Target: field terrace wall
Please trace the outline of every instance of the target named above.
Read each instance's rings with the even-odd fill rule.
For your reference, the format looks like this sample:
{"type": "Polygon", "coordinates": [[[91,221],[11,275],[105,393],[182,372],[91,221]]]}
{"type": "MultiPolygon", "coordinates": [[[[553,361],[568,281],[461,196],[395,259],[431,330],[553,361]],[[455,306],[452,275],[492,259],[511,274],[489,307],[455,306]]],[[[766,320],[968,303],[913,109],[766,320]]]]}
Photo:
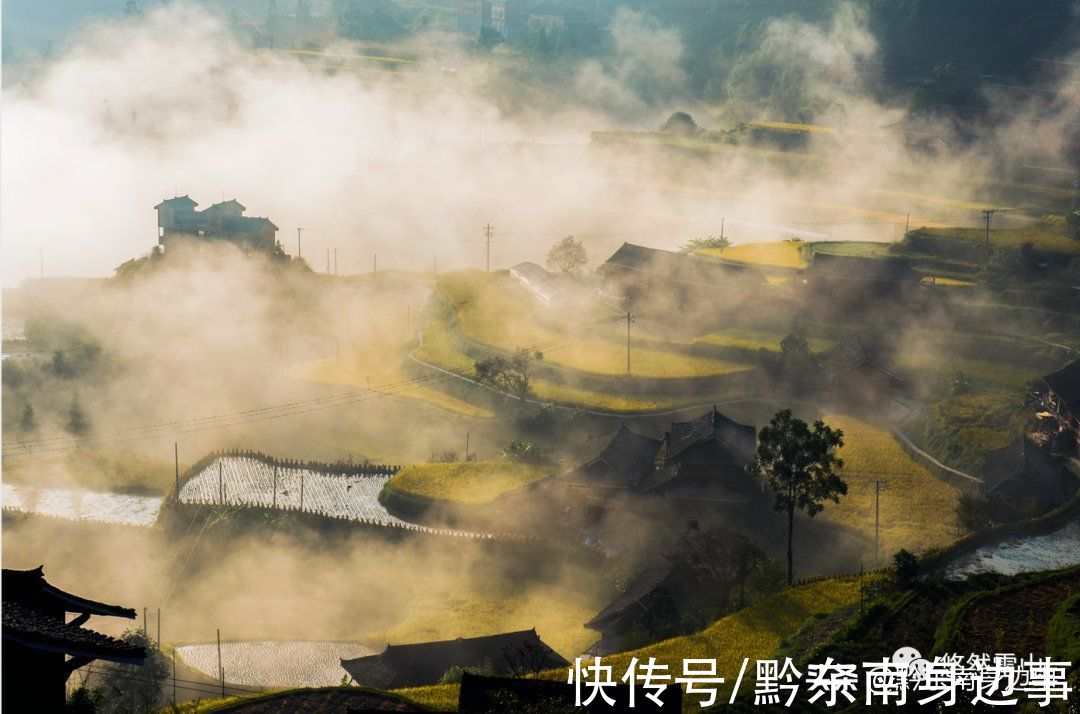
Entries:
{"type": "MultiPolygon", "coordinates": [[[[167,511],[181,523],[192,523],[202,515],[206,516],[215,511],[230,511],[240,518],[245,513],[260,514],[272,511],[286,515],[299,522],[317,529],[332,528],[356,529],[365,528],[382,536],[411,533],[462,538],[474,540],[492,540],[515,543],[538,543],[543,540],[529,535],[500,532],[481,532],[435,527],[404,521],[387,521],[322,513],[289,505],[270,507],[258,504],[230,503],[182,503],[175,487],[167,496],[162,513],[167,511]]],[[[193,478],[220,458],[244,458],[256,460],[271,466],[315,472],[332,476],[380,476],[391,475],[402,469],[401,465],[330,463],[280,459],[255,451],[238,449],[215,451],[205,455],[185,470],[178,483],[180,490],[193,478]]]]}
{"type": "Polygon", "coordinates": [[[1053,531],[1080,516],[1080,491],[1066,503],[1038,517],[1022,521],[997,525],[971,532],[949,545],[942,548],[930,551],[920,558],[920,570],[924,573],[938,573],[955,560],[984,546],[998,543],[1006,539],[1039,536],[1053,531]]]}

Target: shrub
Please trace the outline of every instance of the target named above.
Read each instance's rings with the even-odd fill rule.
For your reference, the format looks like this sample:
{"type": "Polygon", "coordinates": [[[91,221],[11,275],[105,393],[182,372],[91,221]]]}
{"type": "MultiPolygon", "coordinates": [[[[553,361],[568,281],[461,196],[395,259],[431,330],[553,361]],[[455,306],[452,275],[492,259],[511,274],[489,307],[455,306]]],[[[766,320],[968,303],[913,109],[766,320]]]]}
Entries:
{"type": "Polygon", "coordinates": [[[908,587],[913,583],[918,574],[919,566],[917,557],[906,549],[902,549],[893,555],[894,571],[894,576],[898,585],[902,587],[908,587]]]}

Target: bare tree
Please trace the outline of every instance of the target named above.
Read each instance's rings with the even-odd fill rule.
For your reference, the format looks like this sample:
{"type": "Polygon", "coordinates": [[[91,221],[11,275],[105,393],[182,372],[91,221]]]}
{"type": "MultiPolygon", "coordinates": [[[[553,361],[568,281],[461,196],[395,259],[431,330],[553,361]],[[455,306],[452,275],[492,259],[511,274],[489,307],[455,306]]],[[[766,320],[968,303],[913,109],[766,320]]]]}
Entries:
{"type": "Polygon", "coordinates": [[[553,245],[547,255],[547,264],[549,268],[556,269],[564,273],[575,273],[587,262],[587,253],[582,243],[570,235],[553,245]]]}

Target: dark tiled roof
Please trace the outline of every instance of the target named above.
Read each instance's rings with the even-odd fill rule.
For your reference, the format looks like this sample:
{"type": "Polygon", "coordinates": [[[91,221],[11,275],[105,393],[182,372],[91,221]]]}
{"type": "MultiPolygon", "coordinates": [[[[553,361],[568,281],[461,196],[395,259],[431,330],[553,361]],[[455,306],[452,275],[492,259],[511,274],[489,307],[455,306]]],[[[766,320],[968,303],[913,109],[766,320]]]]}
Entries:
{"type": "Polygon", "coordinates": [[[598,631],[603,629],[609,620],[616,618],[631,608],[638,607],[641,601],[662,586],[672,573],[674,569],[672,565],[647,567],[628,585],[627,589],[615,598],[584,626],[598,631]]]}
{"type": "Polygon", "coordinates": [[[107,604],[81,597],[62,590],[46,581],[43,574],[43,566],[30,570],[3,569],[1,587],[4,603],[15,602],[34,608],[64,607],[63,612],[84,613],[96,615],[121,617],[133,619],[137,616],[134,609],[107,604]]]}
{"type": "Polygon", "coordinates": [[[213,204],[205,210],[210,211],[217,209],[220,209],[228,207],[237,209],[242,212],[247,209],[235,199],[232,199],[213,204]]]}
{"type": "Polygon", "coordinates": [[[1059,504],[1066,500],[1066,491],[1061,477],[1062,467],[1059,457],[1050,454],[1029,438],[1024,438],[999,450],[986,453],[984,472],[984,490],[993,495],[1012,500],[1025,500],[1059,504]]]}
{"type": "Polygon", "coordinates": [[[68,623],[40,612],[19,602],[8,600],[7,591],[1,607],[3,639],[7,642],[14,642],[31,648],[65,653],[69,655],[122,662],[141,663],[146,657],[145,649],[88,629],[68,623]]]}
{"type": "Polygon", "coordinates": [[[191,208],[198,205],[196,202],[187,195],[176,197],[169,199],[165,199],[154,207],[156,211],[164,207],[177,208],[191,208]]]}
{"type": "Polygon", "coordinates": [[[870,364],[888,373],[895,378],[897,378],[883,358],[877,356],[871,358],[858,337],[853,337],[820,353],[815,357],[824,377],[829,378],[842,374],[865,364],[870,364]]]}
{"type": "Polygon", "coordinates": [[[902,258],[873,258],[822,253],[815,253],[812,263],[803,272],[811,276],[819,276],[837,279],[860,281],[918,282],[920,275],[912,269],[908,261],[902,258]]]}
{"type": "Polygon", "coordinates": [[[648,474],[654,470],[654,460],[661,444],[659,440],[637,434],[621,424],[615,433],[590,436],[584,448],[583,465],[563,478],[568,482],[622,488],[634,488],[643,482],[648,474]]]}
{"type": "Polygon", "coordinates": [[[389,644],[381,654],[341,661],[342,666],[357,684],[385,689],[436,684],[451,667],[473,668],[489,665],[496,674],[511,674],[525,662],[527,666],[547,669],[566,665],[567,661],[545,644],[533,629],[482,637],[393,646],[389,644]]]}
{"type": "Polygon", "coordinates": [[[713,410],[692,421],[673,423],[668,436],[667,460],[671,461],[690,448],[714,438],[721,444],[727,448],[731,456],[731,463],[742,464],[749,462],[752,458],[756,444],[756,429],[752,426],[740,424],[722,414],[714,406],[713,410]]]}
{"type": "Polygon", "coordinates": [[[1076,360],[1062,369],[1047,375],[1042,379],[1050,388],[1065,404],[1072,413],[1080,413],[1080,360],[1076,360]]]}
{"type": "Polygon", "coordinates": [[[260,233],[266,226],[278,231],[278,227],[271,222],[268,218],[260,217],[242,217],[231,217],[227,218],[222,221],[222,228],[226,231],[240,233],[260,233]]]}
{"type": "Polygon", "coordinates": [[[985,452],[983,458],[983,468],[984,490],[989,492],[1003,482],[1023,472],[1024,466],[1023,441],[1019,439],[999,449],[985,452]]]}
{"type": "Polygon", "coordinates": [[[624,243],[601,267],[601,273],[614,269],[630,270],[646,275],[652,275],[688,285],[707,287],[721,287],[733,279],[743,280],[752,279],[756,282],[763,282],[761,275],[747,267],[674,252],[655,249],[624,243]]]}
{"type": "Polygon", "coordinates": [[[1055,488],[1049,485],[1025,472],[1022,472],[1000,482],[987,492],[996,496],[1011,500],[1019,500],[1055,504],[1062,503],[1061,487],[1055,488]]]}

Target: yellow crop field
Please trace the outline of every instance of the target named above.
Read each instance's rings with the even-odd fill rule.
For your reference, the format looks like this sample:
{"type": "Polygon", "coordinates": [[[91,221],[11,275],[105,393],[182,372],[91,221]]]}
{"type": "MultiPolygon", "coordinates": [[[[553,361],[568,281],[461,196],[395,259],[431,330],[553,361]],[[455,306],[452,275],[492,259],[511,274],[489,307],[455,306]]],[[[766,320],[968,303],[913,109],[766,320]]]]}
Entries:
{"type": "MultiPolygon", "coordinates": [[[[532,396],[539,401],[613,413],[633,414],[683,406],[701,402],[705,397],[699,396],[675,399],[662,397],[648,398],[593,391],[534,378],[531,383],[532,396]]],[[[455,371],[467,377],[472,374],[474,362],[469,356],[456,349],[450,340],[447,326],[441,322],[433,322],[425,325],[423,345],[416,350],[415,354],[418,359],[445,369],[455,371]]]]}
{"type": "Polygon", "coordinates": [[[808,263],[805,256],[809,249],[805,243],[774,242],[770,243],[750,243],[730,246],[722,250],[715,248],[700,249],[694,252],[700,255],[719,258],[732,262],[770,267],[790,269],[801,269],[807,267],[808,263]]]}
{"type": "Polygon", "coordinates": [[[393,366],[383,363],[387,353],[381,353],[370,361],[357,357],[357,352],[350,351],[343,357],[340,369],[336,356],[292,367],[290,371],[292,377],[310,382],[343,385],[354,387],[369,388],[375,391],[384,391],[403,397],[423,401],[448,411],[479,418],[489,418],[493,416],[491,411],[430,388],[412,385],[396,388],[391,386],[408,379],[400,372],[400,357],[395,350],[389,350],[394,354],[393,366]]]}
{"type": "Polygon", "coordinates": [[[817,518],[851,529],[866,539],[872,552],[874,533],[874,479],[884,479],[888,483],[880,498],[880,555],[882,562],[902,547],[915,552],[949,543],[956,538],[955,513],[960,491],[936,478],[909,457],[889,432],[850,416],[829,416],[824,418],[827,424],[843,430],[845,444],[840,453],[845,462],[842,474],[848,485],[848,493],[839,504],[828,504],[817,518]]]}
{"type": "MultiPolygon", "coordinates": [[[[603,318],[592,317],[586,320],[568,324],[566,331],[557,331],[540,325],[535,316],[512,292],[513,284],[502,278],[477,271],[459,271],[440,278],[439,289],[456,312],[459,328],[466,336],[484,345],[508,352],[525,347],[540,347],[548,362],[573,370],[600,375],[622,375],[626,368],[626,348],[623,340],[609,340],[593,336],[601,329],[603,318]],[[552,345],[545,351],[543,345],[552,345]]],[[[640,346],[632,350],[632,370],[635,375],[649,378],[717,376],[748,370],[752,366],[736,362],[692,356],[664,350],[640,346]]]]}
{"type": "Polygon", "coordinates": [[[749,658],[752,668],[754,660],[769,658],[778,648],[782,640],[794,634],[809,617],[857,602],[860,595],[858,578],[825,580],[785,590],[740,611],[724,617],[697,633],[660,642],[641,649],[604,658],[604,662],[621,674],[634,656],[640,661],[652,657],[668,665],[673,675],[681,675],[681,661],[688,658],[715,658],[718,663],[718,674],[727,680],[720,688],[728,692],[736,679],[744,658],[749,658]]]}
{"type": "Polygon", "coordinates": [[[395,690],[394,693],[404,697],[417,704],[439,711],[456,711],[460,692],[460,685],[438,685],[395,690]]]}
{"type": "Polygon", "coordinates": [[[488,503],[504,493],[515,490],[547,476],[549,472],[543,468],[527,464],[485,461],[485,462],[428,463],[410,465],[399,471],[387,484],[398,491],[431,499],[473,504],[488,503]]]}

